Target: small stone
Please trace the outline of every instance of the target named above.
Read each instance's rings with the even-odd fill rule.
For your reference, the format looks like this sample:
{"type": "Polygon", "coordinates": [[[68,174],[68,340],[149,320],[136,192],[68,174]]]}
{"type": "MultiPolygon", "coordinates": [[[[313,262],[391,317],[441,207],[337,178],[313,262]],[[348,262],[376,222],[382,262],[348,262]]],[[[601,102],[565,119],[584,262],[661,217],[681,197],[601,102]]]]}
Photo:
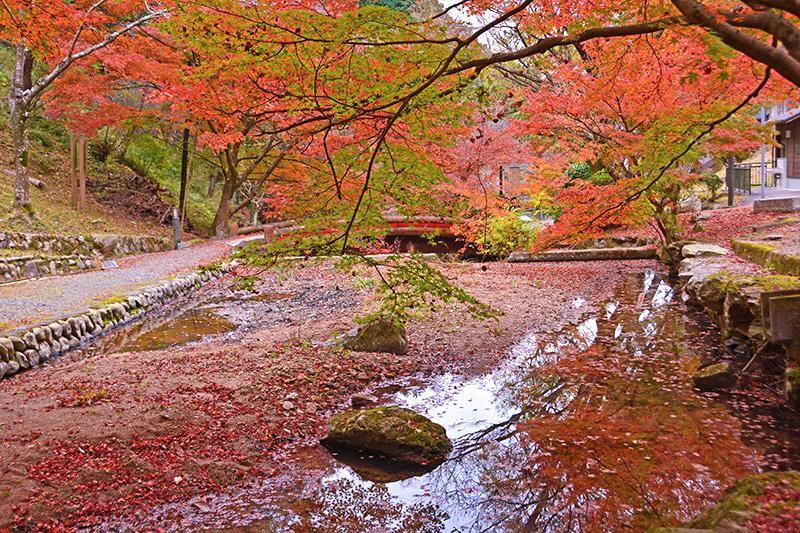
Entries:
{"type": "Polygon", "coordinates": [[[306,405],[305,411],[308,413],[313,414],[317,412],[318,410],[318,406],[316,403],[312,402],[308,402],[306,405]]]}
{"type": "Polygon", "coordinates": [[[25,341],[19,337],[13,336],[9,338],[13,345],[15,351],[22,352],[27,349],[25,341]]]}
{"type": "Polygon", "coordinates": [[[729,251],[725,248],[716,245],[710,244],[696,243],[698,244],[686,244],[681,250],[681,254],[683,258],[691,258],[705,256],[724,256],[729,254],[729,251]]]}
{"type": "Polygon", "coordinates": [[[286,395],[285,400],[293,401],[299,398],[299,394],[295,392],[293,392],[291,393],[286,395]]]}
{"type": "Polygon", "coordinates": [[[732,387],[736,384],[737,379],[728,363],[719,363],[702,368],[692,375],[694,386],[701,391],[714,391],[728,389],[732,387]]]}
{"type": "Polygon", "coordinates": [[[39,346],[39,342],[36,337],[33,333],[29,331],[23,335],[23,340],[25,343],[27,349],[38,350],[39,346]]]}
{"type": "Polygon", "coordinates": [[[351,397],[351,404],[353,408],[360,408],[368,406],[374,405],[380,400],[375,396],[367,394],[356,394],[351,397]]]}
{"type": "Polygon", "coordinates": [[[45,330],[40,327],[36,327],[31,330],[31,332],[35,337],[38,342],[42,342],[47,340],[45,334],[45,330]]]}
{"type": "Polygon", "coordinates": [[[38,352],[41,360],[46,360],[50,358],[51,354],[51,349],[50,345],[45,342],[41,342],[39,346],[39,350],[38,352]]]}
{"type": "Polygon", "coordinates": [[[17,360],[10,360],[7,362],[8,368],[6,372],[6,375],[11,375],[15,374],[20,371],[20,366],[17,360]]]}
{"type": "Polygon", "coordinates": [[[26,350],[24,354],[30,365],[32,367],[38,366],[40,359],[38,351],[32,350],[26,350]]]}
{"type": "Polygon", "coordinates": [[[61,336],[63,331],[61,324],[54,322],[55,323],[51,323],[48,327],[51,331],[52,335],[53,338],[57,338],[61,336]]]}
{"type": "Polygon", "coordinates": [[[0,359],[7,360],[14,355],[14,346],[12,342],[9,338],[5,337],[0,337],[0,359]]]}
{"type": "Polygon", "coordinates": [[[391,353],[404,356],[407,352],[407,342],[405,329],[386,319],[380,318],[354,329],[345,336],[343,345],[347,349],[358,352],[374,352],[391,353]]]}
{"type": "Polygon", "coordinates": [[[289,401],[284,401],[282,405],[283,409],[286,410],[293,410],[295,409],[295,405],[293,402],[289,401]]]}
{"type": "Polygon", "coordinates": [[[30,363],[24,353],[17,352],[15,355],[17,361],[21,369],[26,369],[30,368],[30,363]]]}

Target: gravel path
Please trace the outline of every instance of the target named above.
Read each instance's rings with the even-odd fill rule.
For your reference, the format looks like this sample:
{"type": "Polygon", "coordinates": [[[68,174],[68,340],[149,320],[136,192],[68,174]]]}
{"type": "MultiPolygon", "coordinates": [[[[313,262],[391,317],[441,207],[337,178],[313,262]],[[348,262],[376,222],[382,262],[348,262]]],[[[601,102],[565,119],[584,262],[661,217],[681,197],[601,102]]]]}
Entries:
{"type": "Polygon", "coordinates": [[[194,270],[199,266],[227,256],[234,246],[247,239],[240,238],[226,241],[209,241],[179,250],[130,256],[118,259],[119,269],[79,273],[67,276],[42,278],[0,285],[0,333],[41,323],[46,323],[73,314],[79,313],[113,296],[122,295],[156,284],[172,276],[194,270]]]}

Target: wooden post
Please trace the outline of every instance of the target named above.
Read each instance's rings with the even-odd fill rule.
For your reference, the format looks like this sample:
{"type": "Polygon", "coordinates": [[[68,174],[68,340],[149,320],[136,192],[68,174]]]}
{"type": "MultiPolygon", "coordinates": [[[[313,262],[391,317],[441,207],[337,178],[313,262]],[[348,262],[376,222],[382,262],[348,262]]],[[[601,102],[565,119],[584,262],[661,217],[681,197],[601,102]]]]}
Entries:
{"type": "Polygon", "coordinates": [[[726,178],[728,193],[728,206],[733,208],[734,202],[734,171],[735,165],[734,158],[731,154],[727,158],[726,178]]]}
{"type": "Polygon", "coordinates": [[[80,180],[79,185],[79,209],[82,211],[86,209],[86,185],[87,173],[86,150],[86,136],[80,136],[78,145],[79,171],[79,176],[80,180]]]}
{"type": "Polygon", "coordinates": [[[179,197],[179,216],[181,227],[183,227],[186,210],[186,203],[189,174],[189,152],[190,130],[184,127],[182,139],[181,162],[180,188],[179,197]]]}
{"type": "Polygon", "coordinates": [[[78,209],[78,195],[77,172],[77,141],[76,136],[72,133],[70,133],[70,176],[71,198],[71,205],[73,209],[78,209]]]}

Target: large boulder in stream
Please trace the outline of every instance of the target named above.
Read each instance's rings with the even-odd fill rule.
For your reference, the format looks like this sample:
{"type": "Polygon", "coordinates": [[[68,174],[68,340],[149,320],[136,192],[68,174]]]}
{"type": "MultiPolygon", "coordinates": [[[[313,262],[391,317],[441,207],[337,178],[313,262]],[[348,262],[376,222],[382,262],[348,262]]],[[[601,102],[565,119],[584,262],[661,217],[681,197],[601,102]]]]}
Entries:
{"type": "Polygon", "coordinates": [[[713,391],[729,389],[735,385],[737,380],[736,376],[728,363],[719,363],[702,368],[693,374],[692,378],[695,387],[702,391],[713,391]]]}
{"type": "Polygon", "coordinates": [[[332,447],[378,454],[397,462],[426,466],[443,462],[452,449],[452,444],[444,427],[409,409],[395,406],[388,406],[364,410],[348,410],[334,416],[329,422],[329,433],[322,443],[332,447]]]}
{"type": "Polygon", "coordinates": [[[407,343],[406,332],[404,328],[387,319],[379,318],[356,328],[343,337],[343,346],[347,349],[358,352],[376,352],[403,355],[407,354],[407,343]]]}

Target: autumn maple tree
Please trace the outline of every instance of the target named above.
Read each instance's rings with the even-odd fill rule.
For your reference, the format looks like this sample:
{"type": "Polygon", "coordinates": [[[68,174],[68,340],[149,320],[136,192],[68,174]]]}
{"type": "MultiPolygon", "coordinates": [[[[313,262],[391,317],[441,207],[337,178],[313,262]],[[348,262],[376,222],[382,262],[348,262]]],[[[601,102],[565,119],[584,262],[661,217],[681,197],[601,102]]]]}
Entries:
{"type": "Polygon", "coordinates": [[[165,16],[167,10],[162,7],[151,8],[141,1],[119,0],[107,0],[68,2],[57,0],[35,2],[10,0],[4,3],[0,15],[0,37],[14,44],[15,60],[8,99],[9,109],[9,122],[13,143],[13,162],[15,178],[14,197],[14,209],[19,214],[32,213],[27,172],[28,148],[27,124],[31,114],[44,95],[77,63],[91,61],[97,52],[104,50],[150,23],[165,16]],[[34,77],[36,62],[43,64],[44,74],[34,77]]]}

